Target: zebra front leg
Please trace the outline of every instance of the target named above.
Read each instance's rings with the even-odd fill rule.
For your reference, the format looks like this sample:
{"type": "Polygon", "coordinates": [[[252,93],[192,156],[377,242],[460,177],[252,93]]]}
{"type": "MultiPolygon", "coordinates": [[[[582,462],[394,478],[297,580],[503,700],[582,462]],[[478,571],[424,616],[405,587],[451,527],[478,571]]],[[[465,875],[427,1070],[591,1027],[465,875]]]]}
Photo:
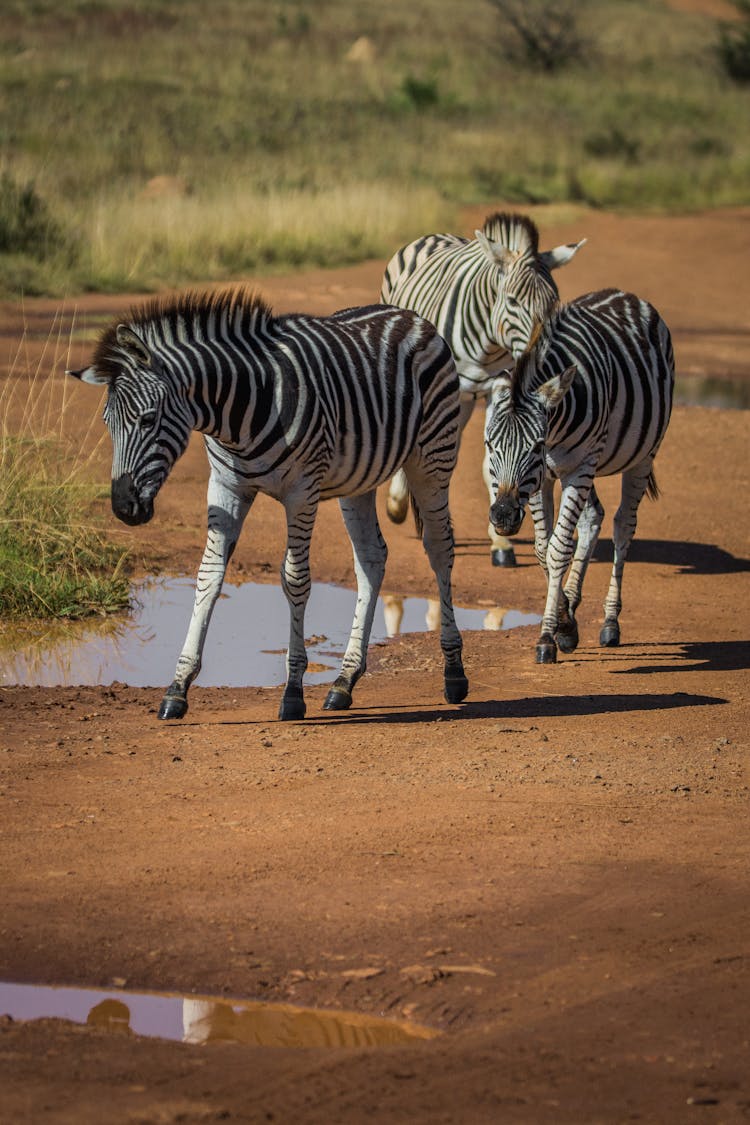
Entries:
{"type": "Polygon", "coordinates": [[[545,557],[547,578],[547,597],[536,650],[536,663],[555,663],[557,658],[556,635],[560,627],[560,607],[565,598],[562,588],[562,584],[573,554],[575,530],[591,486],[591,479],[585,479],[578,484],[570,483],[563,487],[560,509],[554,531],[550,537],[545,557]]]}
{"type": "Polygon", "coordinates": [[[469,686],[462,662],[462,639],[455,621],[452,598],[451,575],[454,558],[454,542],[448,503],[448,486],[436,487],[432,481],[419,479],[415,480],[410,476],[410,483],[423,524],[423,544],[437,581],[440,603],[440,641],[444,659],[444,695],[448,703],[457,704],[463,701],[468,693],[469,686]]]}
{"type": "Polygon", "coordinates": [[[324,702],[324,710],[345,710],[351,706],[353,687],[366,669],[366,654],[379,592],[385,571],[387,548],[378,523],[375,502],[375,491],[358,496],[343,498],[339,501],[346,528],[352,545],[357,584],[357,601],[352,628],[340,672],[324,702]]]}
{"type": "Polygon", "coordinates": [[[604,509],[600,502],[594,486],[592,485],[577,524],[577,541],[569,573],[560,602],[558,626],[555,637],[559,649],[566,654],[572,653],[578,646],[579,636],[575,613],[580,604],[583,581],[598,540],[604,515],[604,509]]]}
{"type": "Polygon", "coordinates": [[[206,545],[197,576],[194,606],[186,639],[176,667],[174,679],[163,697],[158,714],[159,719],[178,719],[184,717],[188,709],[187,695],[189,687],[200,671],[203,647],[213,609],[222,587],[227,565],[236,544],[245,518],[255,497],[240,498],[224,489],[211,478],[208,491],[208,529],[206,545]]]}
{"type": "Polygon", "coordinates": [[[289,642],[286,661],[287,679],[279,710],[279,718],[284,721],[304,719],[306,711],[303,690],[303,678],[308,664],[304,638],[304,617],[311,586],[309,562],[309,547],[318,504],[318,496],[307,494],[299,498],[287,497],[284,503],[287,517],[287,546],[281,569],[281,583],[288,603],[290,615],[289,642]]]}
{"type": "Polygon", "coordinates": [[[620,641],[619,615],[622,607],[621,596],[622,579],[626,558],[636,529],[638,507],[646,490],[652,487],[655,496],[655,487],[651,473],[653,461],[649,461],[623,473],[622,478],[621,502],[613,521],[613,537],[614,555],[613,568],[608,591],[604,604],[604,624],[600,632],[600,645],[607,647],[617,647],[620,641]]]}

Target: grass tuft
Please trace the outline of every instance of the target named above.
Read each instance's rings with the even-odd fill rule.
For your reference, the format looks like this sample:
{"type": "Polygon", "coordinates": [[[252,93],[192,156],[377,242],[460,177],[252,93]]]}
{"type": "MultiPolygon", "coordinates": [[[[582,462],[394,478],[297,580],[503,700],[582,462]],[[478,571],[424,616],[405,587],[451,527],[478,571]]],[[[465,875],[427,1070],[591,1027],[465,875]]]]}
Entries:
{"type": "Polygon", "coordinates": [[[41,365],[29,376],[15,367],[0,391],[0,619],[75,618],[121,611],[129,606],[129,583],[125,573],[125,550],[108,542],[90,512],[98,491],[88,480],[87,467],[92,457],[71,449],[65,438],[65,418],[68,407],[64,383],[41,377],[41,365]]]}

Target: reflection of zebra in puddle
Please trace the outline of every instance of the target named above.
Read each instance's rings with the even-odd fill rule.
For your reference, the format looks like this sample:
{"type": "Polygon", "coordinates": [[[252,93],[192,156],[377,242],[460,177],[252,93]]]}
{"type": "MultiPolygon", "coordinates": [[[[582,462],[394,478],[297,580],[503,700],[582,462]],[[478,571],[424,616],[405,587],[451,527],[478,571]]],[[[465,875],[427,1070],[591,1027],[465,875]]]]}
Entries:
{"type": "MultiPolygon", "coordinates": [[[[385,624],[387,636],[392,637],[400,634],[404,613],[404,597],[397,595],[383,595],[382,599],[385,624]]],[[[483,629],[489,631],[498,631],[502,629],[504,620],[509,610],[503,607],[495,606],[488,609],[483,620],[483,629]]],[[[426,603],[425,623],[428,631],[435,631],[440,625],[440,603],[437,599],[427,598],[426,603]]]]}

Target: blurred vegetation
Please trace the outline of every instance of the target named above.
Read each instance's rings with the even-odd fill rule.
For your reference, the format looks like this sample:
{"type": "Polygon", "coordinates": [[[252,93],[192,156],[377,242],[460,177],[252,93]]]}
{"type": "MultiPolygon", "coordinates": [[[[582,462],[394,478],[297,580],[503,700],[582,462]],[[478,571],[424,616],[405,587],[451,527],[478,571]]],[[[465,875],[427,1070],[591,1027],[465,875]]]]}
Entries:
{"type": "Polygon", "coordinates": [[[454,228],[459,204],[574,201],[605,207],[683,210],[747,202],[750,167],[749,90],[733,79],[717,45],[720,29],[714,18],[673,10],[662,0],[587,0],[516,5],[506,0],[383,0],[377,5],[352,0],[103,0],[0,0],[0,291],[29,293],[154,287],[297,265],[334,264],[388,254],[403,241],[430,230],[454,228]],[[508,24],[509,9],[540,13],[533,34],[550,27],[564,36],[565,65],[549,67],[519,47],[519,29],[508,24]],[[574,9],[575,22],[553,24],[557,14],[574,9]]]}
{"type": "Polygon", "coordinates": [[[733,24],[725,21],[720,24],[718,49],[720,59],[727,74],[737,82],[750,83],[750,0],[733,0],[740,16],[733,24]]]}

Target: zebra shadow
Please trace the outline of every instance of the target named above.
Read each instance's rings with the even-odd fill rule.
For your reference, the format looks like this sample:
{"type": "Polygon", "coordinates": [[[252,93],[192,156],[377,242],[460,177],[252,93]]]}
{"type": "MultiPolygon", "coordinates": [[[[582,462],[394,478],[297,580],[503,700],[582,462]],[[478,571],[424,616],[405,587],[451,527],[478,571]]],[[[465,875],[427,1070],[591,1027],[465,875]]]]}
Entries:
{"type": "MultiPolygon", "coordinates": [[[[738,640],[736,641],[704,641],[688,642],[678,645],[680,651],[672,656],[672,664],[661,661],[657,664],[632,665],[626,668],[611,669],[612,675],[648,674],[652,673],[732,671],[744,670],[750,668],[750,640],[738,640]]],[[[662,650],[663,645],[653,645],[662,650]]]]}
{"type": "Polygon", "coordinates": [[[364,708],[362,712],[340,712],[318,717],[312,716],[305,720],[306,725],[324,726],[341,725],[441,722],[458,722],[470,719],[496,719],[505,721],[616,714],[640,711],[662,711],[689,707],[726,705],[728,700],[721,697],[683,692],[653,694],[605,694],[578,696],[535,697],[513,700],[470,701],[451,711],[428,708],[404,710],[385,706],[364,708]]]}
{"type": "MultiPolygon", "coordinates": [[[[693,542],[650,539],[639,539],[636,534],[628,553],[627,563],[651,563],[676,567],[680,573],[700,575],[744,573],[750,571],[750,559],[736,557],[727,551],[712,544],[693,542]]],[[[600,538],[594,556],[596,561],[613,563],[613,544],[611,539],[600,538]]]]}

